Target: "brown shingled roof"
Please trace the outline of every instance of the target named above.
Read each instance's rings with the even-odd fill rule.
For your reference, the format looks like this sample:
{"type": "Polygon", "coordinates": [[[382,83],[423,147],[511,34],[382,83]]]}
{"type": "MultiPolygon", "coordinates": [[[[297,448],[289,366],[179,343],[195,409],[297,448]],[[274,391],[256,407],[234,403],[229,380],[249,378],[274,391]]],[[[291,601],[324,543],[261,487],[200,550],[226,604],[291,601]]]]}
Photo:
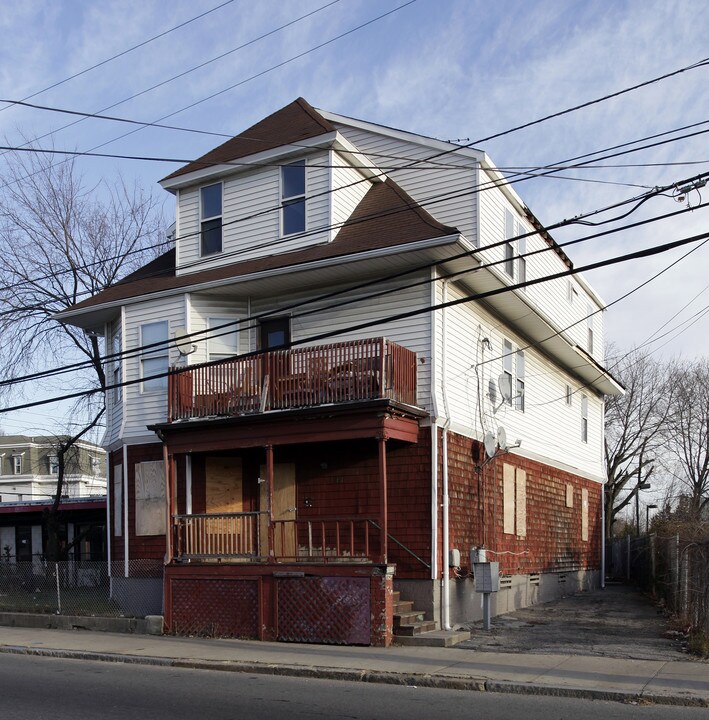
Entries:
{"type": "Polygon", "coordinates": [[[335,127],[302,98],[298,99],[265,118],[241,133],[192,162],[175,171],[162,180],[168,180],[203,168],[228,162],[253,154],[335,131],[335,127]]]}
{"type": "Polygon", "coordinates": [[[355,254],[371,250],[400,246],[419,241],[457,234],[458,230],[438,222],[390,179],[385,182],[373,185],[332,242],[289,252],[280,253],[179,276],[175,276],[174,251],[170,251],[117,284],[74,306],[72,311],[162,291],[248,275],[279,268],[294,267],[309,262],[355,254]]]}

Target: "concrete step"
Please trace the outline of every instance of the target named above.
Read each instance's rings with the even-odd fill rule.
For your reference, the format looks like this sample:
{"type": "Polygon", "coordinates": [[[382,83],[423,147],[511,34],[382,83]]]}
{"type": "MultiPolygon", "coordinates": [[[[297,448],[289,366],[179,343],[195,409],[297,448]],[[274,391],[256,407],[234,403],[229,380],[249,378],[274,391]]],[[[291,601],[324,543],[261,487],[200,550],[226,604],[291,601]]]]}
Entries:
{"type": "Polygon", "coordinates": [[[394,615],[412,612],[413,610],[413,601],[396,601],[393,606],[393,611],[394,615]]]}
{"type": "Polygon", "coordinates": [[[416,621],[395,627],[394,632],[395,636],[411,636],[429,632],[436,629],[436,623],[433,621],[416,621]]]}
{"type": "Polygon", "coordinates": [[[408,612],[399,612],[395,611],[393,619],[395,628],[401,625],[405,625],[416,622],[424,621],[425,617],[425,613],[412,610],[408,612]]]}
{"type": "Polygon", "coordinates": [[[459,643],[470,639],[471,634],[467,631],[453,631],[434,630],[410,636],[394,634],[394,643],[399,645],[414,646],[441,647],[452,647],[459,643]]]}

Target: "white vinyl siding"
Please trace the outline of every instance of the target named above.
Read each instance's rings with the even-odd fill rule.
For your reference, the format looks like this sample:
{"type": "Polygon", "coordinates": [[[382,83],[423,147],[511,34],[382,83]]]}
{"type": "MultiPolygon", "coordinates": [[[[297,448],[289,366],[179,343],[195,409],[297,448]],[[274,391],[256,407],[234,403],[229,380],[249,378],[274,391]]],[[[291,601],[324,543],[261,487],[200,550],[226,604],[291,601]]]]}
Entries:
{"type": "Polygon", "coordinates": [[[331,196],[331,210],[332,226],[331,238],[335,237],[341,228],[343,223],[348,219],[354,210],[372,186],[371,182],[363,179],[362,175],[348,164],[346,160],[334,151],[331,155],[331,162],[333,166],[332,179],[333,192],[331,196]]]}
{"type": "MultiPolygon", "coordinates": [[[[108,412],[107,439],[109,443],[118,439],[123,415],[123,388],[117,388],[107,392],[107,408],[108,412]]],[[[123,348],[120,318],[110,323],[110,335],[107,339],[107,346],[111,348],[111,353],[122,352],[123,348]]],[[[124,376],[122,356],[111,360],[106,366],[107,383],[122,382],[124,376]]]]}
{"type": "Polygon", "coordinates": [[[387,169],[387,175],[402,188],[428,212],[440,222],[458,229],[471,243],[475,243],[477,232],[477,203],[475,189],[477,182],[477,172],[475,160],[452,153],[438,159],[439,165],[422,163],[407,169],[395,169],[410,165],[417,160],[427,159],[437,152],[417,143],[381,135],[365,129],[354,128],[335,123],[339,131],[361,151],[366,154],[371,154],[369,158],[373,164],[387,169]],[[454,167],[442,171],[440,164],[454,167]]]}
{"type": "Polygon", "coordinates": [[[248,321],[248,304],[246,300],[235,299],[233,300],[215,295],[201,295],[196,293],[191,295],[190,329],[192,334],[191,341],[196,349],[189,357],[189,364],[198,364],[207,361],[212,350],[207,333],[210,318],[229,318],[242,321],[235,326],[237,354],[248,352],[250,346],[249,337],[255,331],[249,327],[254,323],[248,321]]]}
{"type": "Polygon", "coordinates": [[[244,171],[223,180],[222,231],[222,252],[204,257],[200,253],[199,188],[182,189],[178,195],[179,241],[177,274],[181,275],[281,252],[286,252],[328,241],[330,237],[330,183],[329,152],[322,151],[306,157],[306,232],[284,237],[281,236],[281,184],[279,167],[267,167],[244,171]]]}

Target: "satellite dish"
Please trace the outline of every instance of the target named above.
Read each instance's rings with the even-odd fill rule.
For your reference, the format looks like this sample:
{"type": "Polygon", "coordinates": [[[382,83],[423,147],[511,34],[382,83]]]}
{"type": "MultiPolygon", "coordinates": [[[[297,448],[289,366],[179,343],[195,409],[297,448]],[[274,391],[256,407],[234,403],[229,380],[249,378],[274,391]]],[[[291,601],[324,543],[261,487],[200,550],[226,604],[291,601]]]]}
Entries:
{"type": "Polygon", "coordinates": [[[485,433],[484,440],[483,440],[486,454],[490,459],[495,455],[496,449],[496,443],[494,435],[490,432],[485,433]]]}
{"type": "Polygon", "coordinates": [[[497,433],[497,443],[499,447],[505,450],[507,449],[507,439],[506,432],[503,426],[499,426],[497,433]]]}
{"type": "Polygon", "coordinates": [[[511,376],[505,373],[501,373],[498,378],[498,386],[500,390],[501,395],[505,403],[511,403],[512,397],[512,380],[511,376]]]}
{"type": "Polygon", "coordinates": [[[195,344],[191,342],[190,338],[185,329],[181,327],[176,329],[174,333],[175,344],[180,354],[184,356],[192,353],[198,348],[195,344]]]}

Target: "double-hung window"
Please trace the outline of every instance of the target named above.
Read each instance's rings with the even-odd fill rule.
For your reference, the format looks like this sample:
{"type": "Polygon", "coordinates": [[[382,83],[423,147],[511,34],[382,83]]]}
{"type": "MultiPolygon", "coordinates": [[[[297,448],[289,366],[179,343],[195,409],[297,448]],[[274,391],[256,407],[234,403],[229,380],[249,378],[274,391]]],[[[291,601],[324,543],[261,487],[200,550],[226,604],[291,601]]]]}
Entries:
{"type": "Polygon", "coordinates": [[[504,253],[504,262],[503,266],[505,273],[514,279],[514,264],[515,250],[513,238],[515,237],[515,224],[513,215],[509,210],[505,210],[505,235],[506,241],[503,247],[504,253]]]}
{"type": "Polygon", "coordinates": [[[503,380],[504,386],[502,389],[503,399],[508,405],[512,405],[512,397],[514,392],[513,377],[513,357],[512,345],[509,340],[503,340],[503,380]]]}
{"type": "Polygon", "coordinates": [[[160,391],[167,388],[168,355],[168,321],[160,321],[141,325],[141,348],[142,352],[141,365],[142,388],[144,392],[153,391],[160,391]]]}
{"type": "Polygon", "coordinates": [[[114,332],[111,345],[111,352],[113,356],[112,361],[113,368],[112,371],[112,382],[113,386],[112,397],[114,405],[120,403],[122,399],[121,374],[121,346],[120,335],[114,332]]]}
{"type": "Polygon", "coordinates": [[[22,454],[17,454],[12,456],[12,460],[13,472],[14,475],[18,475],[22,474],[22,454]]]}
{"type": "Polygon", "coordinates": [[[306,186],[305,159],[281,167],[282,231],[283,236],[304,232],[306,227],[306,186]]]}
{"type": "Polygon", "coordinates": [[[57,455],[49,455],[48,458],[49,471],[50,475],[58,476],[59,472],[59,460],[57,455]]]}
{"type": "Polygon", "coordinates": [[[588,441],[588,397],[585,395],[581,395],[581,436],[582,442],[587,443],[588,441]]]}
{"type": "Polygon", "coordinates": [[[515,408],[523,413],[525,409],[525,355],[523,350],[517,350],[516,355],[516,376],[515,399],[515,408]]]}
{"type": "Polygon", "coordinates": [[[594,346],[593,315],[593,310],[591,305],[587,305],[587,346],[589,354],[593,354],[594,346]]]}
{"type": "Polygon", "coordinates": [[[238,334],[235,323],[237,322],[236,318],[230,317],[209,317],[208,322],[209,333],[208,336],[208,358],[210,362],[232,357],[238,353],[238,334]]]}
{"type": "MultiPolygon", "coordinates": [[[[522,285],[522,290],[525,290],[524,283],[526,283],[526,259],[524,256],[526,252],[526,238],[520,236],[518,240],[517,278],[517,282],[522,285]]],[[[524,228],[520,225],[518,225],[518,234],[521,235],[525,233],[524,228]]]]}
{"type": "Polygon", "coordinates": [[[200,191],[200,219],[201,255],[211,255],[222,251],[222,183],[218,183],[203,187],[200,191]]]}

